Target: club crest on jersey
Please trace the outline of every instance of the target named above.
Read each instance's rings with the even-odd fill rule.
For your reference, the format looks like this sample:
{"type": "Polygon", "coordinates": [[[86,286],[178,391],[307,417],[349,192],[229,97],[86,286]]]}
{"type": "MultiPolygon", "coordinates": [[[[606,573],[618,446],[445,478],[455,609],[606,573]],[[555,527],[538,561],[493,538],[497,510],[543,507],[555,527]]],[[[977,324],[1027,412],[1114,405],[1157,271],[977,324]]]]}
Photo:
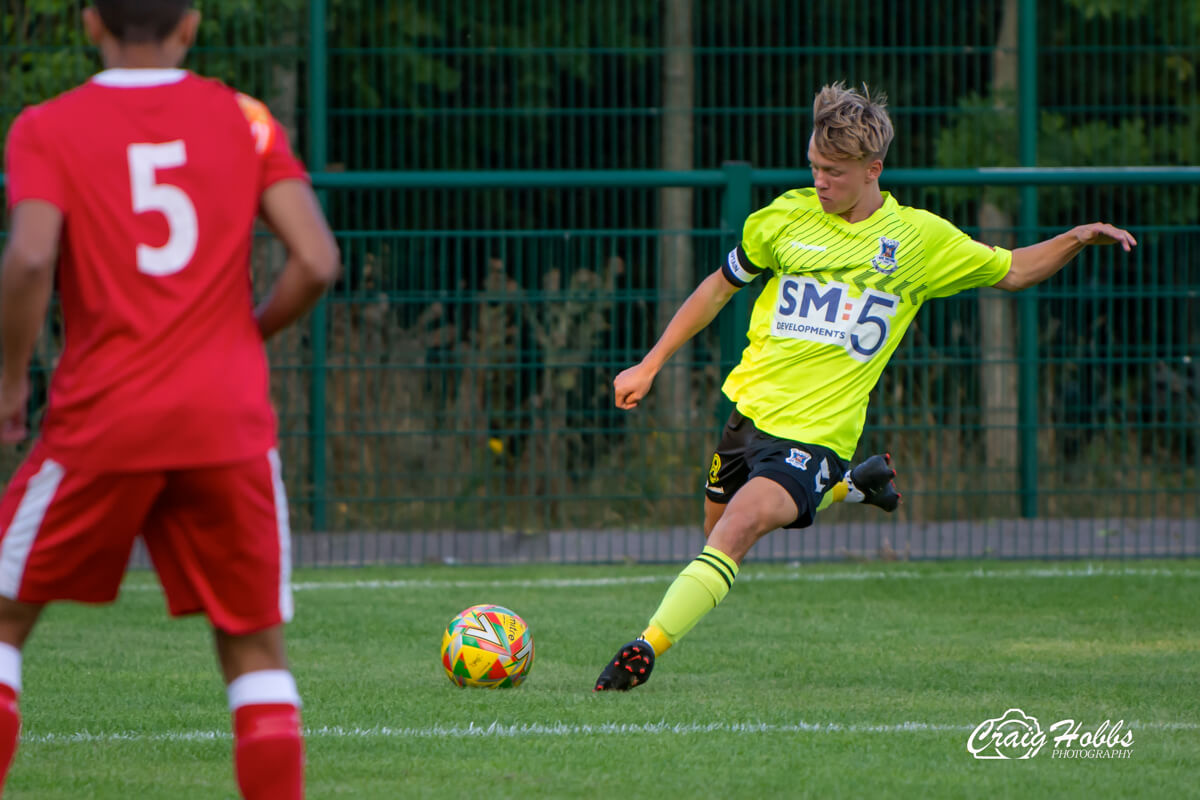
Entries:
{"type": "Polygon", "coordinates": [[[872,260],[872,266],[878,271],[884,274],[891,274],[897,268],[896,255],[896,251],[899,245],[899,241],[880,236],[880,252],[872,260]]]}
{"type": "Polygon", "coordinates": [[[785,459],[786,463],[800,470],[805,469],[812,455],[800,449],[792,447],[789,456],[785,459]]]}

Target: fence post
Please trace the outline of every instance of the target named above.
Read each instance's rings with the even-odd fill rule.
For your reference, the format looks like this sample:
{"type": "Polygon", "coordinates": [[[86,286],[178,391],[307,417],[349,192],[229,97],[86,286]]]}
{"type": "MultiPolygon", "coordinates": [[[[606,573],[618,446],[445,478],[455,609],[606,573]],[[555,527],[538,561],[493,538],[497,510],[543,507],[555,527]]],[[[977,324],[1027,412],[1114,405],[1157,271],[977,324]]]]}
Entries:
{"type": "MultiPolygon", "coordinates": [[[[1019,464],[1021,516],[1027,518],[1036,518],[1038,506],[1038,294],[1036,286],[1023,291],[1018,298],[1018,368],[1019,393],[1018,418],[1020,447],[1019,464]]],[[[1037,164],[1038,108],[1037,85],[1037,37],[1036,0],[1020,0],[1018,16],[1018,142],[1020,166],[1034,168],[1037,164]]],[[[1018,245],[1023,246],[1033,244],[1038,238],[1038,185],[1028,184],[1020,188],[1020,208],[1018,222],[1018,245]]]]}
{"type": "MultiPolygon", "coordinates": [[[[326,403],[327,299],[323,297],[310,314],[310,337],[312,358],[309,400],[309,444],[312,530],[323,531],[328,527],[327,503],[326,426],[325,407],[326,403]]],[[[327,130],[328,74],[326,31],[327,0],[310,0],[309,10],[308,139],[308,167],[311,172],[324,172],[327,160],[327,130]]],[[[317,194],[322,206],[326,206],[327,193],[320,189],[317,194]]]]}
{"type": "MultiPolygon", "coordinates": [[[[744,223],[751,210],[752,168],[749,162],[732,161],[721,164],[725,178],[722,202],[721,224],[722,246],[731,248],[739,244],[744,223]]],[[[743,291],[736,292],[729,304],[721,313],[718,321],[719,331],[721,374],[725,374],[736,362],[738,356],[745,345],[745,332],[748,315],[748,295],[743,291]]],[[[718,408],[718,424],[723,424],[733,409],[732,403],[722,395],[718,408]]]]}

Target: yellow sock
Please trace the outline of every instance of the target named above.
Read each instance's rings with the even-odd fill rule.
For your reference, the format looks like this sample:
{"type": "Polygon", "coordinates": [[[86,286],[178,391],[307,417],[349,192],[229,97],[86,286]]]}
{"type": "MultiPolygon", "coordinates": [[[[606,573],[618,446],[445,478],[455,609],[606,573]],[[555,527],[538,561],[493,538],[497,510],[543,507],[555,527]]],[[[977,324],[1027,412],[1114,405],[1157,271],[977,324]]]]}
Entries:
{"type": "Polygon", "coordinates": [[[672,643],[665,633],[655,625],[651,624],[643,631],[640,637],[649,643],[654,650],[656,655],[661,654],[671,647],[672,643]]]}
{"type": "Polygon", "coordinates": [[[724,599],[737,575],[739,567],[729,556],[710,546],[706,546],[698,557],[688,564],[668,589],[642,636],[654,649],[659,656],[680,639],[703,617],[724,599]]]}
{"type": "Polygon", "coordinates": [[[844,479],[833,486],[829,491],[825,493],[818,505],[817,510],[819,512],[824,510],[833,504],[845,501],[850,491],[848,481],[844,479]]]}

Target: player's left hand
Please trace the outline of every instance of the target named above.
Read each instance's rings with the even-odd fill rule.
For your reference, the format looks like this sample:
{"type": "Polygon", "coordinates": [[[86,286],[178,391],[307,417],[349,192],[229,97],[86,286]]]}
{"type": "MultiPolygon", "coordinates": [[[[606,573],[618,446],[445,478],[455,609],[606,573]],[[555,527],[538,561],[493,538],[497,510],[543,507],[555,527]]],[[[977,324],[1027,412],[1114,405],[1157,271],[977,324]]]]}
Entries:
{"type": "Polygon", "coordinates": [[[1129,252],[1137,243],[1136,239],[1129,232],[1106,223],[1096,222],[1076,227],[1073,232],[1078,241],[1085,245],[1108,245],[1120,243],[1125,251],[1129,252]]]}
{"type": "Polygon", "coordinates": [[[0,381],[0,442],[7,444],[15,444],[25,439],[28,433],[26,425],[27,405],[29,394],[29,383],[27,375],[18,381],[0,381]]]}

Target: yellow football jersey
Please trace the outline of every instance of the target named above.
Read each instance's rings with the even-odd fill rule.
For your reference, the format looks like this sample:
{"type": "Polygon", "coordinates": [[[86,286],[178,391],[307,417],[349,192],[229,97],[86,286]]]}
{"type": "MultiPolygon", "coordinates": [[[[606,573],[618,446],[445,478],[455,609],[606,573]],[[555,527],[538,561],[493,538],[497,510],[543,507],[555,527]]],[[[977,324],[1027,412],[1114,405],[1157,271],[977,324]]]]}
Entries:
{"type": "Polygon", "coordinates": [[[731,251],[722,270],[729,281],[742,287],[767,270],[772,274],[754,307],[748,333],[749,345],[723,385],[723,391],[759,429],[773,436],[826,446],[847,460],[852,457],[864,425],[869,393],[924,301],[999,282],[1011,268],[1011,251],[977,243],[945,219],[923,210],[902,206],[886,191],[883,205],[867,219],[854,223],[823,211],[813,188],[789,191],[746,219],[741,246],[731,251]]]}

